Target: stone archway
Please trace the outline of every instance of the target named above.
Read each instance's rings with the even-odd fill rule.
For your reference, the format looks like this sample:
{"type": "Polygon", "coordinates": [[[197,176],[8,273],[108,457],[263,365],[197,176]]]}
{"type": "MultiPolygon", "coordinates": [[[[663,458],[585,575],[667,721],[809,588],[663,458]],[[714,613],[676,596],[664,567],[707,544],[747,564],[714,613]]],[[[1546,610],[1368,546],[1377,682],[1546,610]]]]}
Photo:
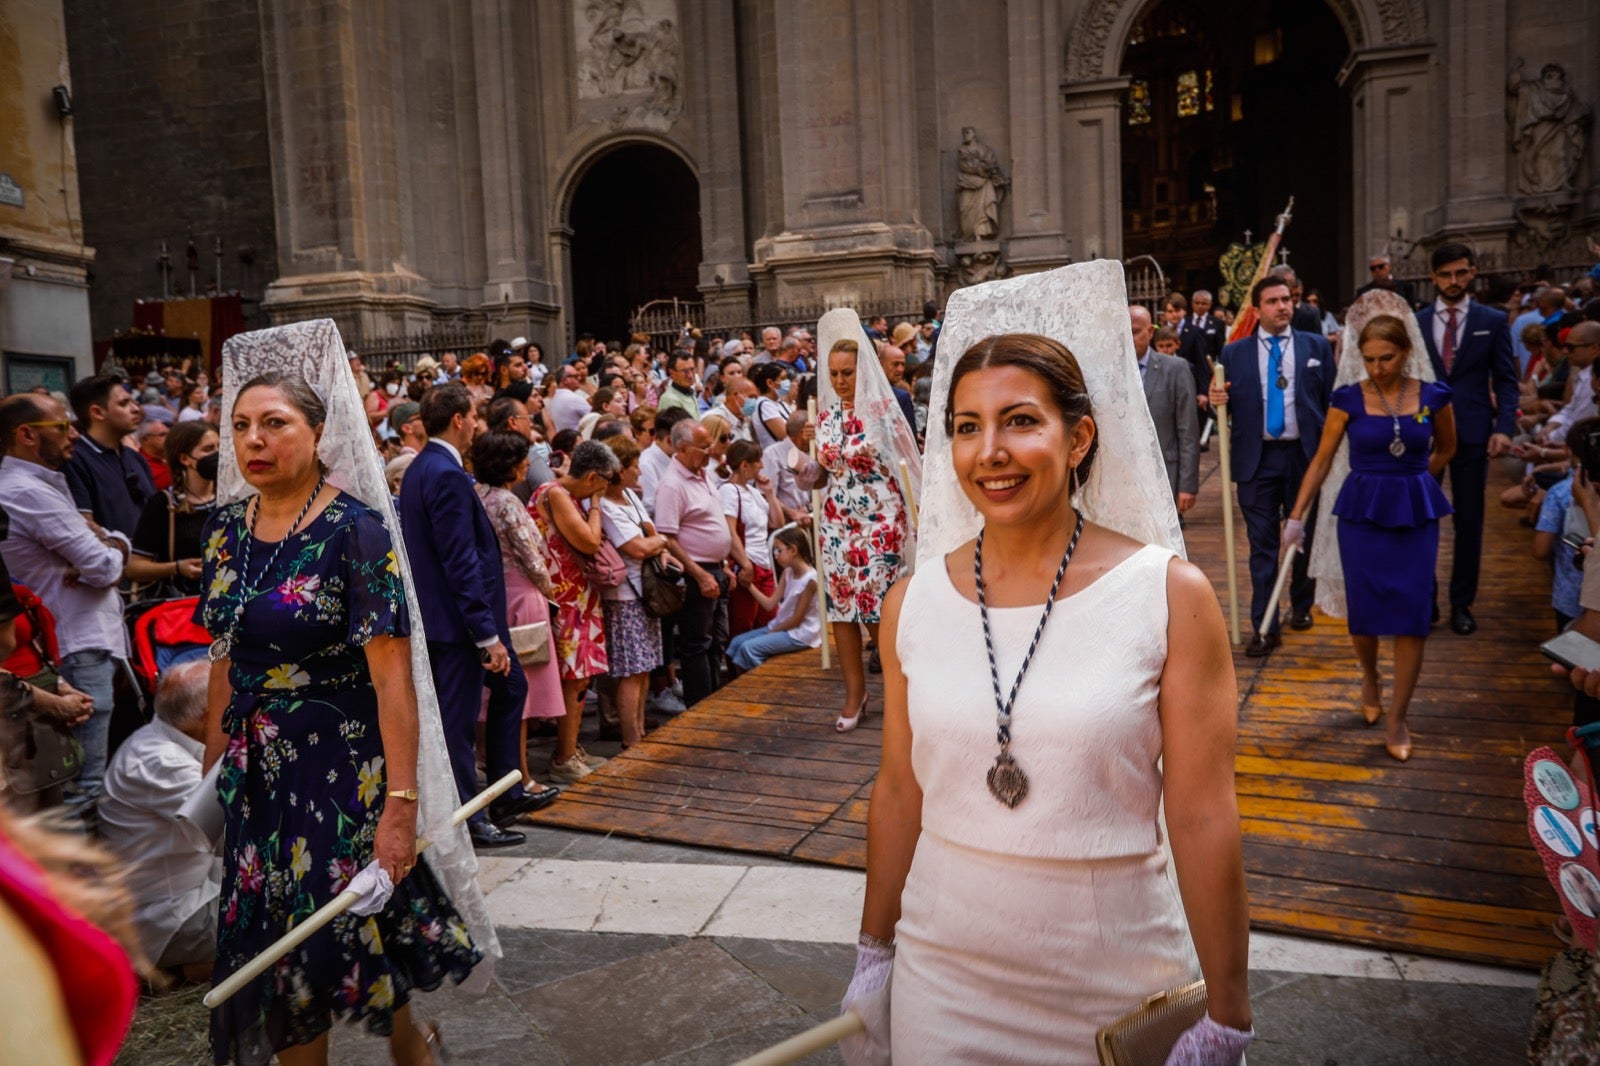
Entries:
{"type": "MultiPolygon", "coordinates": [[[[1139,17],[1151,4],[1150,0],[1088,0],[1075,20],[1067,41],[1063,81],[1068,84],[1117,77],[1131,30],[1139,17]]],[[[1355,52],[1369,47],[1410,45],[1427,40],[1427,20],[1423,0],[1325,0],[1344,28],[1355,52]]]]}
{"type": "MultiPolygon", "coordinates": [[[[1431,123],[1429,61],[1433,53],[1423,0],[1322,0],[1342,29],[1351,50],[1336,78],[1350,104],[1349,171],[1356,176],[1346,231],[1356,257],[1383,247],[1393,233],[1395,217],[1422,216],[1424,207],[1436,198],[1427,187],[1430,170],[1415,132],[1431,123]]],[[[1064,159],[1084,161],[1072,178],[1074,195],[1069,207],[1069,239],[1090,256],[1123,257],[1121,140],[1129,77],[1121,73],[1133,28],[1157,0],[1085,0],[1064,41],[1062,142],[1064,159]]],[[[1349,267],[1350,255],[1342,255],[1341,273],[1349,267]]]]}
{"type": "Polygon", "coordinates": [[[697,285],[702,253],[699,178],[676,152],[653,142],[629,141],[608,146],[589,160],[571,183],[564,214],[570,260],[566,306],[570,335],[589,332],[602,339],[625,339],[630,316],[637,307],[653,299],[676,297],[691,301],[701,299],[697,285]]]}

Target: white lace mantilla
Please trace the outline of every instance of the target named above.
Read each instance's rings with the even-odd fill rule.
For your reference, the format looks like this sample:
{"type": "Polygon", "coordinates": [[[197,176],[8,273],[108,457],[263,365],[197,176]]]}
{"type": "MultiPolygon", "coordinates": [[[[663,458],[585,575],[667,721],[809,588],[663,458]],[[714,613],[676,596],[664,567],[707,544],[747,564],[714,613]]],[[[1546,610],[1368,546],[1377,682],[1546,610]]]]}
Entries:
{"type": "Polygon", "coordinates": [[[1131,334],[1123,269],[1118,261],[1099,260],[961,289],[951,295],[938,343],[924,460],[918,564],[925,567],[975,536],[983,523],[955,477],[945,416],[953,366],[969,347],[989,335],[1020,332],[1041,334],[1064,344],[1078,360],[1090,397],[1100,444],[1089,475],[1079,492],[1078,506],[1086,518],[1141,542],[1160,545],[1184,555],[1184,545],[1162,455],[1141,382],[1131,334]]]}
{"type": "MultiPolygon", "coordinates": [[[[361,501],[380,515],[389,533],[403,580],[412,630],[410,648],[419,719],[418,757],[419,835],[432,842],[424,856],[444,886],[485,958],[466,987],[485,989],[501,947],[476,880],[477,863],[466,828],[449,824],[459,799],[451,770],[427,653],[422,616],[400,526],[358,389],[349,368],[345,346],[332,319],[321,319],[237,335],[224,343],[222,393],[223,427],[230,426],[233,407],[240,385],[262,374],[278,370],[304,378],[324,401],[328,413],[317,453],[328,470],[328,481],[361,501]]],[[[250,494],[234,454],[231,432],[222,432],[217,492],[219,506],[250,494]]]]}
{"type": "MultiPolygon", "coordinates": [[[[1390,291],[1378,289],[1364,294],[1348,308],[1334,387],[1338,388],[1363,381],[1368,377],[1357,341],[1361,331],[1374,317],[1387,314],[1399,318],[1406,326],[1412,349],[1403,373],[1410,378],[1431,383],[1436,380],[1418,324],[1410,306],[1403,298],[1390,291]]],[[[1331,512],[1350,470],[1348,438],[1341,441],[1320,493],[1308,572],[1317,582],[1315,603],[1324,613],[1341,619],[1346,616],[1345,584],[1337,542],[1337,517],[1331,512]]]]}

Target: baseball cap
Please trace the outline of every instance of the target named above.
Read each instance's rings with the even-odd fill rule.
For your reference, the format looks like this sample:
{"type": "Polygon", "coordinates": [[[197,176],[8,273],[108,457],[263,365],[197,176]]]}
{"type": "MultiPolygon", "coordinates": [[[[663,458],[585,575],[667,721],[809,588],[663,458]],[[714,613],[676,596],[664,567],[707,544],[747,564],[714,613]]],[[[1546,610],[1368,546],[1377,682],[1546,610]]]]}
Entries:
{"type": "Polygon", "coordinates": [[[400,427],[420,413],[420,405],[415,402],[408,401],[394,405],[388,414],[389,426],[394,432],[399,433],[400,427]]]}

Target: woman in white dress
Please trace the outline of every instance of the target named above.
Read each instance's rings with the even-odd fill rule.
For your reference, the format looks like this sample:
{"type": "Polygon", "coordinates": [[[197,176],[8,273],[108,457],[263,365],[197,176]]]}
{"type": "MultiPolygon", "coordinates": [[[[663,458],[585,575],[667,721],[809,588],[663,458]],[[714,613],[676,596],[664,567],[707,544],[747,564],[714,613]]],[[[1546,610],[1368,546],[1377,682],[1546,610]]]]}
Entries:
{"type": "MultiPolygon", "coordinates": [[[[887,1036],[896,1063],[1095,1063],[1095,1033],[1157,992],[1206,977],[1210,1014],[1183,1036],[1171,1062],[1232,1065],[1252,1036],[1247,986],[1248,919],[1233,771],[1237,695],[1231,654],[1216,596],[1204,575],[1170,549],[1086,520],[1079,485],[1095,473],[1098,431],[1089,396],[1100,394],[1062,343],[1034,334],[953,338],[964,346],[941,368],[929,450],[920,567],[885,600],[881,639],[886,694],[882,760],[869,816],[867,888],[857,971],[844,1003],[867,1018],[869,1034],[846,1047],[848,1061],[868,1062],[887,1036]],[[955,541],[929,526],[942,475],[956,484],[979,520],[974,538],[955,541]],[[1180,898],[1170,873],[1160,814],[1163,793],[1180,898]]],[[[1140,395],[1125,324],[1101,358],[1119,360],[1117,399],[1140,395]]],[[[1130,476],[1129,456],[1102,457],[1121,497],[1170,503],[1130,476]]],[[[1153,452],[1132,465],[1153,485],[1161,476],[1153,452]]],[[[1116,411],[1146,409],[1106,402],[1108,422],[1124,423],[1116,411]]],[[[1177,545],[1174,512],[1159,528],[1177,545]]],[[[1156,523],[1124,523],[1147,536],[1156,523]]],[[[1133,428],[1154,440],[1148,417],[1133,428]]]]}

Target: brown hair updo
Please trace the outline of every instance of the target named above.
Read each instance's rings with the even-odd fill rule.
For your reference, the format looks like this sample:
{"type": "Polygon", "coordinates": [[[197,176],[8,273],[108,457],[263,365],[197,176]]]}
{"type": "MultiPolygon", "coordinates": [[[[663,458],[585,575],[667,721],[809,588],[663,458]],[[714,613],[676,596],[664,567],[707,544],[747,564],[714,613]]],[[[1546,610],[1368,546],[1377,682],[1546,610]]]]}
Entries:
{"type": "Polygon", "coordinates": [[[1378,340],[1390,343],[1400,352],[1410,354],[1412,346],[1409,334],[1403,322],[1395,315],[1381,314],[1370,319],[1362,329],[1358,338],[1358,348],[1363,347],[1370,340],[1378,340]]]}
{"type": "MultiPolygon", "coordinates": [[[[969,373],[993,367],[1017,367],[1040,377],[1047,386],[1055,406],[1070,427],[1093,414],[1082,371],[1074,355],[1062,344],[1046,336],[1026,333],[987,336],[968,348],[953,367],[944,415],[944,428],[947,436],[954,437],[954,396],[960,381],[969,373]]],[[[1087,478],[1098,449],[1097,434],[1077,468],[1079,483],[1087,478]]]]}

